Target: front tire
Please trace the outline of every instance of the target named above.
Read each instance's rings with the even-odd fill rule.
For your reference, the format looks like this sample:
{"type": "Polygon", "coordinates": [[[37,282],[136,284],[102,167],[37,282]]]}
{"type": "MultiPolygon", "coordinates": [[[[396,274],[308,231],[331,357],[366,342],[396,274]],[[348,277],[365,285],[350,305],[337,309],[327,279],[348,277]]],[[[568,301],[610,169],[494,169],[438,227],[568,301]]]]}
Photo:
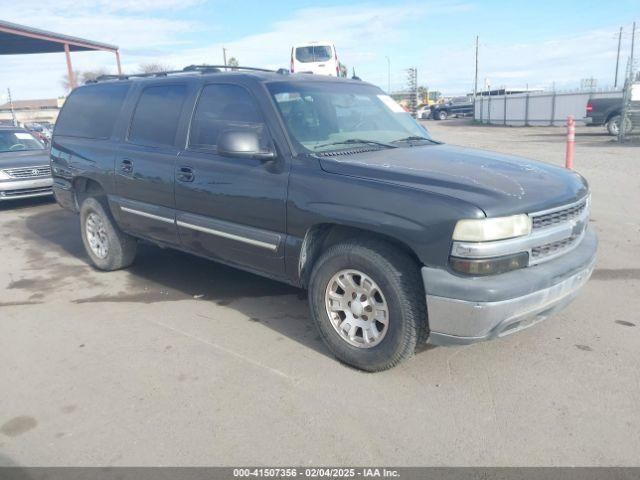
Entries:
{"type": "Polygon", "coordinates": [[[442,111],[438,112],[437,118],[440,120],[446,120],[448,117],[448,113],[445,111],[442,111]]]}
{"type": "Polygon", "coordinates": [[[312,270],[309,287],[309,301],[312,317],[322,339],[334,355],[343,362],[366,371],[380,371],[388,369],[409,358],[414,352],[419,342],[426,341],[427,327],[425,296],[417,263],[407,255],[385,242],[353,240],[332,246],[319,257],[312,270]]]}
{"type": "Polygon", "coordinates": [[[85,249],[92,263],[100,270],[111,271],[124,268],[132,264],[136,255],[137,245],[135,238],[121,231],[116,224],[109,210],[106,199],[90,197],[84,200],[80,209],[81,235],[85,249]]]}

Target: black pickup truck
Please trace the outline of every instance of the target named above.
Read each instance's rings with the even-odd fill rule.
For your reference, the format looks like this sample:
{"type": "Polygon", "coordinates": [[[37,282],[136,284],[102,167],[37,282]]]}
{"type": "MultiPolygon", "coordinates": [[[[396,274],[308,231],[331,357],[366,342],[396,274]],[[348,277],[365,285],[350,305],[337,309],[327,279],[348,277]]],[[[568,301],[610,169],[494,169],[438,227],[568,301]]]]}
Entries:
{"type": "MultiPolygon", "coordinates": [[[[623,101],[622,94],[618,97],[590,98],[586,107],[586,124],[589,126],[605,126],[609,134],[615,136],[619,135],[620,122],[623,105],[623,101]]],[[[625,122],[625,126],[627,134],[633,129],[633,125],[629,117],[625,122]]]]}
{"type": "Polygon", "coordinates": [[[445,120],[452,117],[457,117],[472,116],[474,112],[474,103],[467,97],[456,97],[445,103],[433,105],[431,108],[430,118],[437,120],[445,120]]]}
{"type": "Polygon", "coordinates": [[[109,78],[75,89],[66,101],[54,130],[51,155],[55,197],[61,206],[80,213],[82,238],[90,261],[100,270],[124,269],[134,261],[138,238],[188,252],[307,289],[311,315],[328,348],[342,361],[370,372],[389,368],[412,355],[421,342],[443,345],[465,344],[499,337],[529,327],[567,305],[589,278],[595,263],[597,239],[588,225],[590,198],[587,182],[575,172],[521,158],[447,145],[432,139],[428,132],[379,88],[361,81],[237,68],[227,73],[210,66],[147,76],[109,78]]]}

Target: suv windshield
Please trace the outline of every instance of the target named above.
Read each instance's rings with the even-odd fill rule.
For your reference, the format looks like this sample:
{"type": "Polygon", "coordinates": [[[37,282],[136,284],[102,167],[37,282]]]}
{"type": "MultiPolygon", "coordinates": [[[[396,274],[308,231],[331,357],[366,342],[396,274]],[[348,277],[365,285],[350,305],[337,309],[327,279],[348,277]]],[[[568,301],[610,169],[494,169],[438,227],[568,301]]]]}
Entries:
{"type": "Polygon", "coordinates": [[[354,148],[355,144],[377,145],[382,148],[392,146],[393,142],[426,140],[432,142],[429,133],[392,99],[375,86],[333,82],[276,82],[268,85],[290,135],[305,149],[312,152],[323,152],[348,148],[354,148]]]}
{"type": "Polygon", "coordinates": [[[45,149],[44,145],[29,133],[25,131],[15,130],[0,130],[0,153],[4,152],[36,150],[43,150],[45,149]]]}
{"type": "Polygon", "coordinates": [[[330,60],[332,56],[331,47],[329,46],[315,46],[298,47],[295,52],[296,60],[303,63],[319,62],[326,61],[330,60]]]}

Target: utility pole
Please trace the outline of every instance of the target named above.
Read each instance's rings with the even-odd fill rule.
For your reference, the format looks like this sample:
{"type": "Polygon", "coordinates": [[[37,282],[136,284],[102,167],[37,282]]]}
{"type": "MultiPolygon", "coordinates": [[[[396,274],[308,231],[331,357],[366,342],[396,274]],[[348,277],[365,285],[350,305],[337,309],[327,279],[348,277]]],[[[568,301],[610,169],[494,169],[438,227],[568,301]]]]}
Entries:
{"type": "Polygon", "coordinates": [[[223,62],[224,66],[227,66],[227,58],[226,53],[227,49],[224,47],[222,47],[223,55],[223,62]]]}
{"type": "Polygon", "coordinates": [[[630,59],[631,71],[633,74],[634,70],[634,52],[635,38],[636,24],[637,23],[633,22],[632,29],[631,50],[630,55],[630,59]]]}
{"type": "Polygon", "coordinates": [[[385,58],[386,58],[388,65],[388,86],[387,93],[390,94],[391,92],[390,81],[391,73],[391,64],[390,59],[387,55],[385,58]]]}
{"type": "Polygon", "coordinates": [[[631,91],[634,75],[634,59],[635,37],[636,24],[634,21],[632,26],[631,49],[623,91],[623,105],[618,128],[618,141],[620,142],[624,141],[626,133],[627,127],[626,127],[629,114],[630,100],[631,91]]]}
{"type": "Polygon", "coordinates": [[[475,49],[475,68],[474,89],[474,103],[477,95],[478,73],[478,51],[479,41],[479,37],[477,34],[476,38],[475,49]]]}
{"type": "Polygon", "coordinates": [[[617,51],[616,64],[615,73],[614,88],[617,88],[618,78],[619,67],[619,63],[621,44],[622,33],[623,31],[623,27],[620,27],[619,31],[618,44],[617,51]]]}
{"type": "Polygon", "coordinates": [[[15,127],[19,126],[16,118],[12,100],[10,88],[7,88],[7,90],[8,100],[12,117],[13,126],[15,127]]]}

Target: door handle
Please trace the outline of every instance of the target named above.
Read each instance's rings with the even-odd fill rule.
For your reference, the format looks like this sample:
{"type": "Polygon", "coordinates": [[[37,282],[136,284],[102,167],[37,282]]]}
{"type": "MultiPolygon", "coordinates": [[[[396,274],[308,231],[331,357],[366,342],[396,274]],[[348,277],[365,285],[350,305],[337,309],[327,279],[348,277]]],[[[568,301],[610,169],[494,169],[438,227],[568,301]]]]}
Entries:
{"type": "Polygon", "coordinates": [[[121,171],[126,174],[132,174],[133,172],[133,161],[130,159],[126,158],[121,161],[121,171]]]}
{"type": "Polygon", "coordinates": [[[177,177],[178,180],[184,182],[192,182],[194,179],[194,172],[192,168],[187,166],[181,166],[183,167],[179,167],[177,177]]]}

